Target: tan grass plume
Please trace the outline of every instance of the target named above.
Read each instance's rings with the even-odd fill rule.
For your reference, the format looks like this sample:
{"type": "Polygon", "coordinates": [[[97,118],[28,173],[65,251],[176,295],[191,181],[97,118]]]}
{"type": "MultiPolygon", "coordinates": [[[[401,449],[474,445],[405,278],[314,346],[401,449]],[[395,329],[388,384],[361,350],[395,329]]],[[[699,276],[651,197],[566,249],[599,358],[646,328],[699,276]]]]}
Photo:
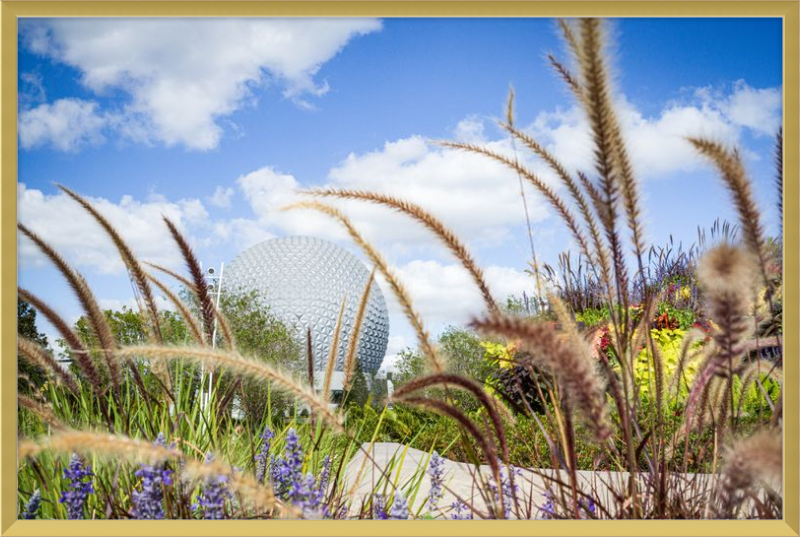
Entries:
{"type": "Polygon", "coordinates": [[[112,240],[119,252],[136,286],[144,299],[146,307],[151,323],[149,327],[152,336],[156,342],[161,343],[163,340],[161,335],[158,311],[146,274],[130,248],[117,231],[111,224],[95,207],[84,198],[65,186],[58,184],[56,186],[80,205],[98,222],[112,240]]]}
{"type": "Polygon", "coordinates": [[[611,432],[609,426],[608,411],[605,398],[605,385],[600,376],[595,363],[576,349],[571,340],[560,336],[554,327],[544,323],[534,323],[527,320],[503,315],[488,318],[472,320],[471,326],[483,333],[491,333],[513,339],[519,339],[533,360],[546,367],[560,384],[569,394],[571,403],[581,412],[588,427],[597,441],[602,442],[608,438],[611,432]]]}
{"type": "Polygon", "coordinates": [[[181,315],[188,326],[189,330],[196,342],[200,345],[204,345],[205,341],[203,332],[193,315],[186,304],[162,282],[148,272],[147,276],[150,280],[173,304],[181,315]]]}
{"type": "Polygon", "coordinates": [[[410,297],[406,290],[383,257],[370,243],[365,240],[347,217],[335,207],[314,201],[300,202],[282,208],[282,210],[303,209],[311,209],[333,217],[346,229],[353,240],[364,252],[384,277],[398,300],[405,314],[415,331],[423,354],[430,360],[436,372],[442,372],[444,368],[438,354],[430,341],[430,336],[425,328],[421,317],[413,307],[410,297]]]}
{"type": "Polygon", "coordinates": [[[57,363],[54,357],[44,348],[39,344],[25,337],[18,335],[17,340],[18,351],[22,356],[26,357],[31,364],[41,368],[52,376],[59,382],[63,383],[66,387],[76,395],[80,395],[80,390],[76,379],[71,373],[57,363]]]}
{"type": "MultiPolygon", "coordinates": [[[[327,364],[323,385],[322,396],[322,401],[330,401],[332,380],[338,354],[344,314],[347,299],[343,299],[341,303],[340,309],[338,314],[333,336],[329,350],[329,354],[327,364]]],[[[351,338],[357,335],[352,333],[351,338]]]]}
{"type": "Polygon", "coordinates": [[[206,341],[210,344],[213,336],[214,314],[215,309],[205,276],[195,255],[191,247],[185,238],[179,231],[173,222],[164,215],[163,219],[179,249],[183,257],[194,284],[193,289],[196,295],[200,309],[204,332],[206,341]]]}
{"type": "Polygon", "coordinates": [[[485,281],[483,273],[465,245],[461,241],[446,225],[430,213],[418,205],[396,197],[379,193],[355,190],[335,189],[319,189],[306,192],[314,196],[331,197],[345,199],[355,199],[386,206],[411,217],[437,235],[453,254],[462,264],[478,287],[486,304],[490,311],[497,311],[497,307],[485,281]]]}
{"type": "Polygon", "coordinates": [[[93,293],[84,278],[78,272],[68,265],[64,259],[46,242],[35,233],[22,224],[18,224],[18,229],[36,244],[41,251],[53,262],[66,279],[82,306],[89,322],[101,346],[110,377],[115,388],[118,389],[120,382],[120,373],[118,365],[112,356],[113,350],[117,345],[107,321],[93,293]]]}
{"type": "Polygon", "coordinates": [[[87,455],[95,454],[101,456],[132,461],[145,462],[160,462],[174,457],[181,458],[180,452],[149,442],[120,435],[70,429],[55,431],[51,436],[40,437],[36,440],[24,440],[19,442],[18,453],[20,457],[32,457],[43,451],[54,451],[64,453],[77,453],[87,455]]]}
{"type": "Polygon", "coordinates": [[[719,143],[711,140],[700,138],[689,138],[688,140],[698,152],[710,159],[717,167],[727,188],[731,194],[738,213],[743,236],[748,247],[757,257],[761,274],[765,284],[769,286],[769,280],[766,269],[766,258],[764,248],[764,234],[759,211],[752,192],[752,188],[739,154],[736,150],[729,150],[719,143]]]}
{"type": "Polygon", "coordinates": [[[173,360],[188,359],[205,365],[210,368],[221,367],[258,381],[271,382],[284,391],[289,393],[299,400],[309,405],[309,407],[339,431],[344,431],[340,418],[329,409],[327,403],[314,394],[312,390],[287,374],[275,369],[264,362],[245,357],[234,351],[221,351],[198,347],[131,346],[121,348],[118,354],[124,357],[144,356],[153,361],[167,362],[173,360]]]}
{"type": "Polygon", "coordinates": [[[59,315],[42,300],[37,296],[27,290],[22,288],[18,288],[18,296],[24,301],[28,303],[41,313],[56,329],[67,344],[79,369],[89,382],[98,395],[102,392],[101,380],[100,375],[91,358],[88,351],[78,337],[61,316],[59,315]]]}
{"type": "Polygon", "coordinates": [[[366,312],[370,294],[374,279],[376,269],[374,267],[367,280],[366,284],[362,293],[347,348],[343,366],[344,372],[344,389],[348,390],[352,381],[357,351],[361,333],[361,328],[366,312]]]}
{"type": "Polygon", "coordinates": [[[689,420],[702,388],[713,376],[725,369],[729,377],[739,365],[746,349],[746,341],[751,328],[751,323],[748,317],[750,311],[754,278],[757,274],[757,269],[753,254],[743,248],[726,243],[722,243],[708,251],[699,262],[696,274],[699,283],[704,290],[708,314],[714,320],[717,327],[712,336],[715,344],[705,365],[696,379],[688,400],[686,414],[689,420]]]}

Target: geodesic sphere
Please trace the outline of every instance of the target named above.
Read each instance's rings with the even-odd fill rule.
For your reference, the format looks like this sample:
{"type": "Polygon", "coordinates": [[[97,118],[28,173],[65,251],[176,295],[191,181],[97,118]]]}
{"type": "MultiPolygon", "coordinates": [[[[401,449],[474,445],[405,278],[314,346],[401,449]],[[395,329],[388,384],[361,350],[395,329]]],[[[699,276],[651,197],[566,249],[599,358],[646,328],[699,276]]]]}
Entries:
{"type": "MultiPolygon", "coordinates": [[[[291,236],[264,241],[243,251],[225,268],[223,286],[229,292],[257,292],[264,305],[269,306],[270,312],[295,331],[305,350],[306,328],[311,328],[312,349],[317,370],[325,370],[342,301],[345,303],[335,368],[339,371],[343,370],[343,362],[352,333],[359,304],[370,273],[366,266],[355,256],[332,242],[305,236],[291,236]]],[[[383,361],[388,344],[389,322],[386,304],[377,282],[372,283],[356,355],[365,374],[377,371],[383,361]]]]}

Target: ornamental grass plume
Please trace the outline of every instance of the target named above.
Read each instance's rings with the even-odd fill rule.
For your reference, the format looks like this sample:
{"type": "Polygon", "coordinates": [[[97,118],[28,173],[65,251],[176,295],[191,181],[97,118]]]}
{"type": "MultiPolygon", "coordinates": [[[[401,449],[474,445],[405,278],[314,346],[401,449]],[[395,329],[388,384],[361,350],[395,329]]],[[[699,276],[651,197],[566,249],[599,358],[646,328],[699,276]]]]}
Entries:
{"type": "Polygon", "coordinates": [[[530,351],[531,359],[548,369],[570,397],[570,401],[582,414],[587,426],[597,442],[604,442],[611,434],[605,396],[605,383],[598,371],[596,364],[590,362],[585,355],[575,348],[571,341],[559,335],[554,327],[546,323],[533,323],[523,319],[502,315],[472,321],[471,326],[480,332],[500,335],[505,337],[519,339],[526,350],[530,351]]]}
{"type": "Polygon", "coordinates": [[[93,479],[94,475],[91,470],[91,466],[85,466],[80,459],[77,454],[73,453],[68,467],[63,470],[63,478],[68,480],[67,489],[63,491],[59,502],[66,504],[68,518],[73,520],[86,518],[84,511],[86,501],[89,495],[95,492],[93,485],[93,479]]]}
{"type": "MultiPolygon", "coordinates": [[[[165,518],[163,486],[168,486],[172,484],[172,470],[165,468],[163,463],[152,465],[140,464],[140,469],[136,471],[135,476],[141,478],[142,489],[133,491],[131,495],[133,504],[132,516],[136,519],[161,519],[165,518]]],[[[166,448],[166,440],[163,432],[159,432],[157,439],[154,441],[154,445],[166,448]]]]}
{"type": "Polygon", "coordinates": [[[745,439],[741,440],[732,447],[728,449],[727,460],[723,473],[729,486],[734,489],[746,489],[759,482],[778,488],[781,482],[783,466],[782,455],[782,435],[780,430],[762,430],[745,439]]]}
{"type": "Polygon", "coordinates": [[[717,327],[713,334],[714,346],[704,368],[698,376],[692,388],[687,405],[687,422],[691,419],[700,394],[713,376],[725,370],[726,375],[732,383],[733,372],[740,365],[751,323],[748,319],[751,307],[754,285],[758,270],[753,254],[743,248],[726,243],[722,243],[709,251],[701,260],[697,269],[697,278],[704,291],[709,316],[714,320],[717,327]]]}
{"type": "Polygon", "coordinates": [[[780,491],[783,470],[782,447],[782,431],[778,429],[764,429],[747,438],[740,440],[726,450],[726,462],[723,469],[719,492],[720,504],[719,514],[726,518],[733,518],[737,506],[742,504],[748,492],[758,485],[765,485],[768,491],[780,491]]]}

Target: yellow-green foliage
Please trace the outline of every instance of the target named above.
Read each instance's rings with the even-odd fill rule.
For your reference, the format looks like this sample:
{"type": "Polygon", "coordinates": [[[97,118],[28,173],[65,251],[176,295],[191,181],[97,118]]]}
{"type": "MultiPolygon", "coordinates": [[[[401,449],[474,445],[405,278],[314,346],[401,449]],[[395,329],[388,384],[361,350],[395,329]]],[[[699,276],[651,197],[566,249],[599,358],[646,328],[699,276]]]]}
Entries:
{"type": "MultiPolygon", "coordinates": [[[[667,385],[678,368],[683,341],[686,331],[682,329],[652,329],[651,333],[654,341],[659,347],[664,365],[664,381],[667,385]]],[[[655,380],[654,363],[652,355],[649,349],[643,349],[638,356],[634,371],[641,395],[647,398],[655,389],[655,380]]],[[[690,356],[683,368],[682,378],[678,392],[679,396],[686,396],[688,392],[687,385],[691,385],[692,380],[697,371],[699,360],[690,356]]]]}
{"type": "Polygon", "coordinates": [[[506,344],[502,343],[497,343],[489,341],[481,341],[480,344],[485,350],[484,358],[491,364],[502,368],[506,368],[510,366],[514,358],[514,354],[515,349],[513,343],[506,344]]]}

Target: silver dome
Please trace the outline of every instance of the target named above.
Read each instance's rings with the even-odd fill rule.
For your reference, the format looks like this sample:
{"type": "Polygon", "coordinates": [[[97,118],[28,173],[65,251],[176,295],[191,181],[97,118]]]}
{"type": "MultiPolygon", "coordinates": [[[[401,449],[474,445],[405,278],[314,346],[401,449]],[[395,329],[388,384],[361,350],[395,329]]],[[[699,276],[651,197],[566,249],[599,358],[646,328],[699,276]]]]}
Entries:
{"type": "MultiPolygon", "coordinates": [[[[243,251],[225,268],[223,285],[228,291],[249,292],[256,291],[265,305],[269,306],[271,313],[295,330],[305,349],[306,328],[310,328],[315,362],[318,370],[325,369],[342,300],[346,300],[335,369],[341,371],[360,300],[370,272],[360,260],[346,250],[328,241],[306,236],[291,236],[264,241],[243,251]]],[[[364,373],[376,372],[384,359],[388,343],[389,329],[388,313],[385,301],[377,282],[373,281],[356,354],[364,373]]]]}

